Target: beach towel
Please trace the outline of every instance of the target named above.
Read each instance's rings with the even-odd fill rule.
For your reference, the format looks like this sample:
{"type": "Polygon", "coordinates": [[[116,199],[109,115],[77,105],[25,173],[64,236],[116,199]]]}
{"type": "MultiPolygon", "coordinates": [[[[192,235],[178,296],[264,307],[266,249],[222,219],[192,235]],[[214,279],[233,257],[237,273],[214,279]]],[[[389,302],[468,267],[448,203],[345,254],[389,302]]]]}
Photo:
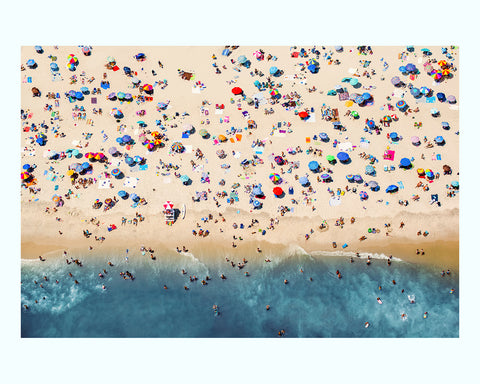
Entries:
{"type": "Polygon", "coordinates": [[[237,140],[237,141],[241,141],[242,137],[242,135],[240,134],[236,134],[235,136],[237,140]]]}
{"type": "Polygon", "coordinates": [[[311,138],[310,137],[306,137],[306,143],[310,143],[311,142],[311,138]]]}
{"type": "Polygon", "coordinates": [[[91,103],[93,104],[97,104],[97,98],[96,97],[92,97],[91,99],[91,103]]]}
{"type": "Polygon", "coordinates": [[[140,165],[139,168],[141,171],[147,170],[148,168],[148,164],[143,164],[145,165],[140,165]]]}
{"type": "Polygon", "coordinates": [[[192,153],[192,147],[193,149],[192,145],[186,145],[184,146],[185,148],[185,153],[192,153]]]}
{"type": "Polygon", "coordinates": [[[201,93],[201,89],[197,87],[192,87],[192,93],[195,94],[199,94],[201,93]]]}
{"type": "Polygon", "coordinates": [[[436,102],[436,98],[433,96],[431,97],[427,97],[426,100],[427,103],[434,103],[436,102]]]}
{"type": "Polygon", "coordinates": [[[441,155],[439,154],[437,154],[436,157],[437,160],[441,160],[441,155]]]}
{"type": "Polygon", "coordinates": [[[399,187],[399,189],[404,189],[404,186],[402,181],[401,181],[397,182],[397,183],[399,187]]]}
{"type": "Polygon", "coordinates": [[[131,188],[135,188],[138,182],[138,179],[133,177],[127,177],[124,182],[123,185],[124,187],[131,188]]]}
{"type": "Polygon", "coordinates": [[[106,189],[110,188],[111,184],[109,180],[100,180],[98,184],[98,189],[106,189]]]}

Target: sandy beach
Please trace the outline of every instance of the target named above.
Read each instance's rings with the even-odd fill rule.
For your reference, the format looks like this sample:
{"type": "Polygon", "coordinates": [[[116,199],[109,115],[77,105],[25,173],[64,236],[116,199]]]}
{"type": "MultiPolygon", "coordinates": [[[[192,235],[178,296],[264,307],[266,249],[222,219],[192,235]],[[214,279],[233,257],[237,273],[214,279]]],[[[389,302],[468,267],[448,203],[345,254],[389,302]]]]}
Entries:
{"type": "Polygon", "coordinates": [[[43,53],[37,53],[34,47],[22,47],[22,163],[35,167],[22,170],[21,208],[22,258],[38,258],[41,254],[62,255],[64,250],[92,248],[92,255],[106,248],[139,252],[141,245],[171,249],[185,245],[193,254],[209,245],[240,253],[251,248],[253,258],[257,247],[296,246],[308,252],[321,251],[367,252],[389,255],[413,262],[438,264],[440,268],[458,269],[458,146],[458,48],[431,47],[227,47],[76,47],[42,47],[43,53]],[[163,203],[171,201],[178,217],[173,224],[166,226],[163,203]],[[401,74],[399,66],[414,65],[416,70],[401,74]],[[252,187],[260,184],[263,196],[252,196],[252,187]],[[355,101],[354,92],[360,96],[369,93],[370,99],[355,101]],[[411,160],[410,169],[402,169],[401,159],[411,160]],[[367,164],[374,166],[375,175],[366,175],[367,164]],[[340,151],[350,158],[344,163],[337,158],[340,151]],[[319,164],[316,173],[308,168],[313,160],[319,164]],[[208,231],[208,237],[193,236],[192,232],[208,231]],[[398,75],[403,85],[395,86],[391,80],[398,75]],[[440,102],[436,94],[443,93],[450,101],[440,102]],[[121,110],[122,118],[112,116],[114,107],[121,110]],[[122,189],[131,196],[124,200],[118,194],[122,189]],[[273,188],[280,187],[283,195],[276,198],[273,188]],[[309,184],[302,186],[298,180],[306,175],[309,184]],[[380,186],[376,192],[367,183],[373,181],[380,186]],[[39,98],[32,95],[33,86],[41,92],[39,98]],[[401,100],[407,104],[405,111],[397,108],[401,100]],[[139,195],[140,202],[132,201],[131,194],[139,195]],[[392,185],[396,187],[393,194],[385,191],[392,185]],[[416,255],[416,249],[424,249],[425,255],[416,255]],[[335,164],[330,163],[326,156],[334,156],[335,164]],[[420,143],[413,145],[412,137],[418,137],[420,143]],[[186,212],[184,219],[180,211],[184,204],[186,212]],[[113,146],[118,150],[114,157],[110,151],[113,146]],[[435,72],[446,74],[435,80],[435,72]],[[127,134],[131,142],[120,141],[127,134]],[[100,208],[92,208],[98,198],[100,208]],[[231,92],[237,86],[242,94],[231,92]],[[448,241],[448,248],[437,245],[448,241]],[[421,93],[415,98],[413,87],[421,93]],[[87,161],[89,169],[80,168],[87,161]],[[433,177],[424,176],[431,169],[433,177]]]}

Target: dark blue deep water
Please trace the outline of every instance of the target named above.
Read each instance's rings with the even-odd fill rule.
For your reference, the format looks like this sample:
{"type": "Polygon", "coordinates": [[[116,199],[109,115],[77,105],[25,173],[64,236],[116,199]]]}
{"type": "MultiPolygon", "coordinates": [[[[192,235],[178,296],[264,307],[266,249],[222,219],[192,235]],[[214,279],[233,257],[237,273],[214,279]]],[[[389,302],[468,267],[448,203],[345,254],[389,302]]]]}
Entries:
{"type": "Polygon", "coordinates": [[[459,317],[458,276],[454,273],[441,278],[440,271],[396,260],[388,267],[385,259],[374,259],[369,267],[365,259],[355,258],[355,263],[350,263],[350,257],[294,255],[270,262],[250,262],[241,270],[222,260],[205,265],[192,255],[170,254],[159,255],[154,262],[148,256],[132,255],[127,263],[122,256],[106,255],[95,260],[82,259],[83,266],[67,265],[65,260],[23,261],[21,273],[22,337],[116,337],[278,337],[279,330],[285,330],[285,337],[356,337],[390,338],[415,337],[459,337],[459,317]],[[134,275],[135,280],[124,280],[119,273],[128,270],[134,275]],[[103,279],[97,276],[105,267],[108,272],[103,279]],[[201,282],[208,274],[211,279],[204,287],[201,282]],[[415,295],[415,304],[410,303],[408,295],[415,295]],[[190,282],[189,276],[198,276],[198,281],[190,282]],[[340,270],[343,279],[336,278],[336,270],[340,270]],[[219,308],[218,316],[212,308],[214,304],[219,308]],[[109,260],[113,262],[113,268],[106,265],[109,260]],[[187,271],[186,276],[181,273],[182,267],[187,271]],[[222,272],[227,280],[219,279],[222,272]],[[378,304],[377,297],[381,298],[383,304],[378,304]],[[371,326],[365,328],[367,320],[371,326]],[[429,312],[425,320],[424,312],[429,312]]]}

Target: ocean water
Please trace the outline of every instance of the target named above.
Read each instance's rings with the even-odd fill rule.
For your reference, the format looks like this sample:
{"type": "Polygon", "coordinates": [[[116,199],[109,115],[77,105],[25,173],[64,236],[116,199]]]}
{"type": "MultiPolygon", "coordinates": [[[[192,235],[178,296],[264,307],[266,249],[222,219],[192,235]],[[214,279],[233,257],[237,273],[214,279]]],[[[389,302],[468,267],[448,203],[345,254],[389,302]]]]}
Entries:
{"type": "MultiPolygon", "coordinates": [[[[442,278],[439,271],[394,259],[390,267],[382,255],[376,255],[369,267],[363,255],[350,263],[350,254],[324,254],[319,252],[309,255],[298,249],[279,259],[270,254],[271,262],[249,261],[242,270],[232,266],[221,257],[206,265],[191,254],[156,254],[157,260],[153,261],[147,256],[131,254],[127,263],[123,255],[106,255],[95,260],[80,257],[84,266],[68,265],[62,259],[42,261],[22,261],[21,274],[21,337],[61,338],[66,337],[209,337],[239,337],[262,338],[277,337],[280,330],[286,331],[283,337],[306,338],[350,338],[459,337],[459,301],[458,276],[454,272],[442,278]],[[133,274],[135,280],[124,280],[119,273],[127,270],[133,274]],[[206,286],[200,283],[207,275],[211,277],[206,286]],[[97,276],[104,268],[108,271],[104,278],[97,276]],[[198,276],[198,281],[191,282],[189,276],[198,276]],[[336,270],[341,272],[343,278],[337,279],[336,270]],[[114,263],[113,268],[107,265],[108,259],[114,263]],[[410,303],[409,296],[416,299],[414,304],[410,303]],[[218,305],[218,313],[214,312],[213,305],[218,305]],[[222,273],[227,277],[224,281],[219,277],[222,273]],[[381,298],[382,304],[377,303],[377,297],[381,298]],[[371,325],[366,329],[365,322],[371,325]]],[[[242,261],[236,256],[235,263],[242,261]]]]}

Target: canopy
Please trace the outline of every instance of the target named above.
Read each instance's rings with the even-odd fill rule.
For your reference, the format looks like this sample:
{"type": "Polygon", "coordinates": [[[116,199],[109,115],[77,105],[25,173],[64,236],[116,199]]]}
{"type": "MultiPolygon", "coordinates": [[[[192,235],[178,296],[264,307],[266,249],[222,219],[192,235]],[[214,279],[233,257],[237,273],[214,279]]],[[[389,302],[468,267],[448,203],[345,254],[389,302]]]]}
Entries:
{"type": "Polygon", "coordinates": [[[345,162],[349,160],[349,155],[345,152],[339,152],[337,155],[338,160],[342,162],[345,162]]]}
{"type": "Polygon", "coordinates": [[[411,162],[410,159],[406,158],[402,158],[400,161],[400,167],[407,168],[411,166],[411,162]]]}
{"type": "Polygon", "coordinates": [[[319,163],[316,161],[310,161],[308,165],[309,169],[313,171],[315,171],[319,169],[319,163]]]}
{"type": "Polygon", "coordinates": [[[398,186],[396,185],[391,185],[387,187],[386,190],[387,193],[393,193],[398,191],[398,186]]]}
{"type": "Polygon", "coordinates": [[[283,188],[278,187],[274,187],[276,188],[273,188],[273,192],[275,196],[280,196],[284,193],[282,189],[283,188]]]}
{"type": "Polygon", "coordinates": [[[243,94],[243,90],[239,87],[235,87],[232,90],[232,92],[234,95],[238,95],[243,94]]]}

